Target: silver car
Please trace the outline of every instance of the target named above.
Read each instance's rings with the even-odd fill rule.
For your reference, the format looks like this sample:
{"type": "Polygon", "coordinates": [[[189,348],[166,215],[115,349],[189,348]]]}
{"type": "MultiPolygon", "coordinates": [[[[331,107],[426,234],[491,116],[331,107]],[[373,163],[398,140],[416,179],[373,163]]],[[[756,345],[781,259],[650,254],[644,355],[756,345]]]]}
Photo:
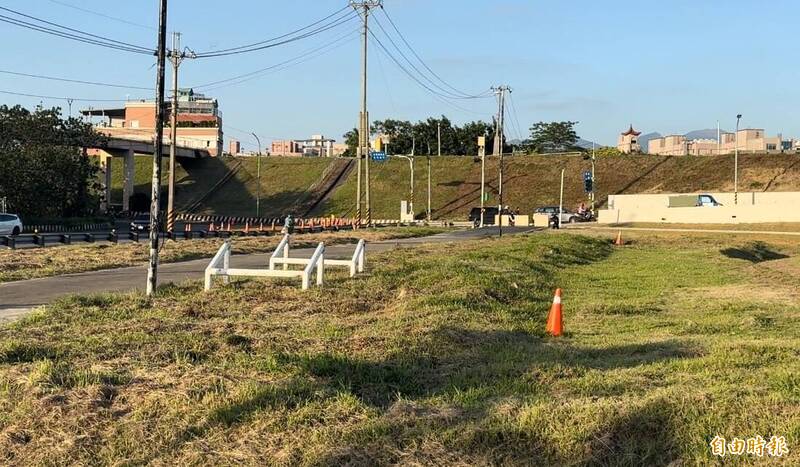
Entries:
{"type": "MultiPolygon", "coordinates": [[[[565,208],[562,208],[560,215],[560,220],[562,224],[567,223],[574,223],[579,221],[581,217],[577,214],[565,208]]],[[[544,207],[540,207],[535,210],[535,213],[540,214],[545,214],[551,217],[560,210],[558,206],[546,206],[544,207]]]]}
{"type": "Polygon", "coordinates": [[[23,225],[18,215],[4,213],[0,213],[0,235],[19,235],[23,229],[23,225]]]}

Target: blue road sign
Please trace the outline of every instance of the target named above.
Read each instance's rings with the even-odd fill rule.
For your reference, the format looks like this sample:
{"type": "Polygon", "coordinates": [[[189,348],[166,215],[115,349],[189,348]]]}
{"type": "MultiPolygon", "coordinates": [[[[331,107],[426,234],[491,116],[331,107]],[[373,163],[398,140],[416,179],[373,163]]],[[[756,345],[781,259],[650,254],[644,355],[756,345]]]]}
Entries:
{"type": "Polygon", "coordinates": [[[386,161],[387,157],[385,152],[372,152],[371,154],[373,162],[374,161],[386,161]]]}

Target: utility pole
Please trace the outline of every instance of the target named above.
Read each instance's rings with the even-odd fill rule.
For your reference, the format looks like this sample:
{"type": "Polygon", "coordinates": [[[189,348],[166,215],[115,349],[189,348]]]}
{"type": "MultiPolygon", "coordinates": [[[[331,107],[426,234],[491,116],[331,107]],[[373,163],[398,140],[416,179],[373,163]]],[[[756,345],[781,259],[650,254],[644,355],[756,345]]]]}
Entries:
{"type": "Polygon", "coordinates": [[[596,199],[596,193],[597,187],[596,189],[595,162],[596,161],[595,154],[595,144],[593,141],[592,145],[591,168],[592,181],[591,200],[591,209],[592,215],[595,215],[596,199]]]}
{"type": "Polygon", "coordinates": [[[260,179],[261,169],[261,145],[260,138],[253,131],[252,135],[256,140],[258,144],[259,149],[256,157],[257,161],[257,188],[256,211],[256,217],[260,218],[261,183],[261,177],[260,179]]]}
{"type": "Polygon", "coordinates": [[[166,48],[167,0],[160,0],[159,25],[157,47],[156,107],[155,123],[156,131],[154,144],[153,171],[151,198],[150,226],[149,239],[150,247],[146,291],[147,296],[151,296],[155,293],[157,286],[158,252],[160,223],[160,208],[159,204],[161,184],[161,160],[163,151],[164,87],[166,48]]]}
{"type": "Polygon", "coordinates": [[[184,58],[184,54],[180,50],[180,38],[181,34],[177,32],[173,32],[173,36],[172,49],[170,53],[170,60],[173,66],[172,83],[172,106],[171,111],[170,134],[171,140],[169,162],[168,196],[167,217],[167,232],[173,233],[174,229],[174,202],[175,180],[175,171],[177,144],[178,98],[178,72],[180,64],[184,58]]]}
{"type": "Polygon", "coordinates": [[[438,156],[441,156],[441,122],[437,122],[437,144],[438,150],[437,152],[438,156]]]}
{"type": "Polygon", "coordinates": [[[478,150],[481,161],[481,175],[480,198],[480,213],[479,228],[484,228],[485,206],[484,207],[485,199],[485,171],[486,139],[485,135],[478,138],[478,150]]]}
{"type": "Polygon", "coordinates": [[[369,117],[367,109],[367,83],[368,35],[368,20],[371,9],[382,6],[382,0],[350,0],[350,5],[359,12],[363,20],[362,47],[362,63],[361,84],[362,98],[359,122],[359,144],[357,152],[358,162],[358,180],[356,218],[360,226],[362,218],[361,207],[362,202],[361,195],[361,162],[364,158],[364,183],[366,224],[371,225],[370,175],[369,124],[369,117]]]}
{"type": "Polygon", "coordinates": [[[503,201],[503,183],[504,161],[504,146],[503,142],[504,138],[504,124],[505,102],[506,92],[512,92],[511,88],[506,85],[491,88],[498,97],[498,104],[497,125],[494,142],[494,154],[500,156],[499,173],[499,189],[498,187],[499,197],[498,216],[499,236],[502,237],[503,201]]]}
{"type": "Polygon", "coordinates": [[[72,116],[72,105],[74,101],[74,99],[72,98],[68,98],[67,100],[69,111],[69,118],[73,117],[72,116]]]}
{"type": "Polygon", "coordinates": [[[738,186],[739,182],[738,169],[738,159],[739,161],[738,152],[738,141],[739,125],[742,114],[737,114],[736,128],[735,139],[734,176],[734,204],[738,206],[738,186]]]}
{"type": "Polygon", "coordinates": [[[561,169],[560,197],[558,217],[558,223],[557,225],[560,230],[562,222],[563,204],[564,184],[565,170],[566,169],[561,169]]]}

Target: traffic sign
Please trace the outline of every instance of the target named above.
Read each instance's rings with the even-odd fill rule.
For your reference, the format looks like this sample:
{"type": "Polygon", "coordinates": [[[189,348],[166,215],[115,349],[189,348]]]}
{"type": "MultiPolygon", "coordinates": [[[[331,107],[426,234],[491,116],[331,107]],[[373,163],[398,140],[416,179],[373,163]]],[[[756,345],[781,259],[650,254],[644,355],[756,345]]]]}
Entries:
{"type": "Polygon", "coordinates": [[[371,155],[373,161],[386,161],[387,157],[385,152],[372,152],[371,155]]]}

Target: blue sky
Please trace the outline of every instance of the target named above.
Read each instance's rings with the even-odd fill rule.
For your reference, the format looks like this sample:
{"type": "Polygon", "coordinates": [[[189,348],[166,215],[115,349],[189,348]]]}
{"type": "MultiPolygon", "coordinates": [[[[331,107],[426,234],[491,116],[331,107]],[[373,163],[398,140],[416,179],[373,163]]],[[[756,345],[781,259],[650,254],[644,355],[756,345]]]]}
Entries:
{"type": "MultiPolygon", "coordinates": [[[[454,87],[474,94],[501,83],[512,86],[517,118],[510,112],[509,137],[526,136],[531,122],[576,119],[580,136],[604,144],[615,144],[617,134],[631,123],[643,132],[679,133],[713,126],[721,119],[723,128],[733,128],[736,113],[744,113],[743,126],[766,128],[768,133],[800,137],[800,123],[794,116],[800,104],[795,19],[800,15],[800,1],[692,0],[526,1],[518,0],[385,0],[385,9],[427,64],[454,87]]],[[[276,64],[343,37],[335,48],[307,62],[242,83],[209,91],[221,101],[227,137],[240,138],[252,149],[245,132],[255,131],[264,138],[301,138],[317,132],[340,139],[343,132],[356,125],[359,108],[359,44],[354,23],[286,46],[243,55],[188,61],[181,68],[181,86],[191,86],[220,80],[276,64]]],[[[197,52],[235,46],[276,36],[306,25],[346,5],[345,0],[254,1],[170,0],[170,29],[183,32],[183,43],[197,52]]],[[[0,40],[4,45],[0,70],[145,86],[154,84],[154,58],[70,42],[0,22],[0,40]]],[[[157,0],[116,1],[80,0],[3,0],[2,6],[114,39],[154,46],[157,0]],[[62,5],[69,4],[128,21],[120,21],[62,5]]],[[[443,114],[458,122],[476,119],[490,120],[496,106],[493,99],[455,102],[467,112],[439,101],[405,75],[372,44],[370,52],[370,119],[396,118],[413,120],[443,114]]],[[[102,99],[149,97],[147,91],[101,88],[0,74],[0,90],[47,95],[102,99]]],[[[0,95],[3,103],[33,106],[42,99],[0,95]]],[[[64,102],[44,100],[43,104],[67,106],[64,102]]],[[[379,13],[378,20],[388,29],[388,21],[379,13]]],[[[75,102],[73,110],[91,104],[75,102]]]]}

